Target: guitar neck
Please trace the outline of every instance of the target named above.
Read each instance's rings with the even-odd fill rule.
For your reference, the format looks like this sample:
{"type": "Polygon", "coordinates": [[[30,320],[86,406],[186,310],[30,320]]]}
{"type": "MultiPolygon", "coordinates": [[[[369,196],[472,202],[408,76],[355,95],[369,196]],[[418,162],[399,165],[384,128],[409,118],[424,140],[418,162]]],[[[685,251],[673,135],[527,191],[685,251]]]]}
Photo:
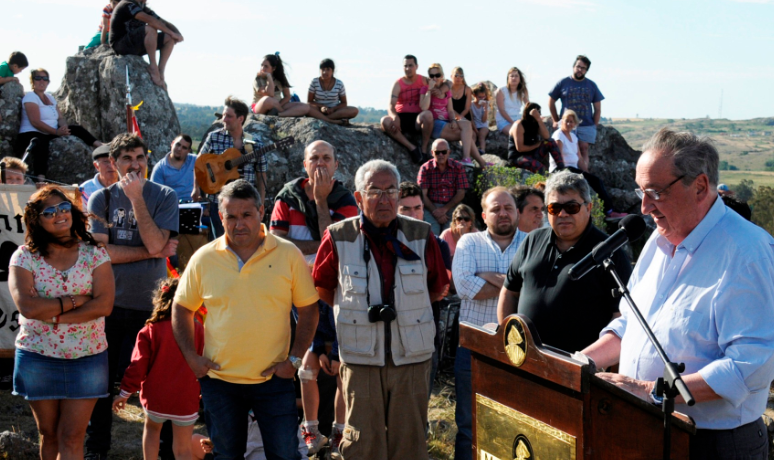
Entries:
{"type": "Polygon", "coordinates": [[[277,148],[277,143],[272,144],[267,146],[262,147],[250,154],[240,156],[240,157],[234,160],[231,160],[231,164],[236,167],[240,166],[245,163],[252,161],[260,155],[273,150],[277,148]]]}

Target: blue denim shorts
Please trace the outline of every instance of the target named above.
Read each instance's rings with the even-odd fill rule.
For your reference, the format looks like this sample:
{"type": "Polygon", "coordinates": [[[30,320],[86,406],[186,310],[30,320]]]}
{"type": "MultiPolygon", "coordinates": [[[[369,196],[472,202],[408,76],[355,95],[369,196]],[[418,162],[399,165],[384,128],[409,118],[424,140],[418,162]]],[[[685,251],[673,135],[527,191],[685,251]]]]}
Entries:
{"type": "Polygon", "coordinates": [[[433,138],[440,138],[443,129],[449,122],[445,120],[434,120],[433,130],[432,135],[433,138]]]}
{"type": "Polygon", "coordinates": [[[108,356],[107,351],[94,355],[76,359],[65,359],[49,357],[33,352],[16,349],[15,354],[15,364],[13,378],[13,394],[23,396],[27,400],[82,399],[103,398],[109,396],[108,387],[108,356]]]}
{"type": "Polygon", "coordinates": [[[589,144],[594,144],[596,140],[597,133],[597,129],[596,125],[592,124],[588,126],[583,125],[576,128],[576,134],[579,141],[585,142],[589,144]]]}

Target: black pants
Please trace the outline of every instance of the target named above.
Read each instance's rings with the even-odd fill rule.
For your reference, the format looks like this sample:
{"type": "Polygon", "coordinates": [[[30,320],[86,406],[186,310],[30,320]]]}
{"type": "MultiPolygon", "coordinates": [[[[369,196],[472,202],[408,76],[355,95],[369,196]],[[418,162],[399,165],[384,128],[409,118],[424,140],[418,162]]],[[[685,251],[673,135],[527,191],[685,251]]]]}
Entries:
{"type": "MultiPolygon", "coordinates": [[[[94,407],[87,431],[85,446],[87,451],[106,454],[110,449],[111,444],[112,414],[112,406],[114,382],[120,382],[126,369],[131,361],[131,357],[138,333],[143,327],[151,312],[127,309],[115,306],[110,316],[105,318],[105,330],[108,347],[109,375],[110,373],[109,387],[111,395],[106,398],[100,398],[94,407]]],[[[171,435],[171,423],[167,422],[162,430],[161,443],[162,448],[172,449],[171,435]]]]}
{"type": "MultiPolygon", "coordinates": [[[[28,158],[28,162],[32,167],[35,175],[41,175],[45,176],[47,173],[49,158],[49,143],[60,136],[41,133],[36,131],[32,131],[19,134],[16,140],[15,153],[18,158],[22,157],[24,152],[33,138],[37,138],[36,148],[32,149],[28,158]]],[[[86,143],[89,147],[93,147],[94,142],[98,140],[84,128],[78,125],[68,125],[71,135],[76,136],[86,143]]]]}
{"type": "Polygon", "coordinates": [[[603,206],[603,211],[606,213],[613,210],[612,201],[604,186],[604,184],[602,180],[596,176],[588,172],[572,167],[566,167],[565,169],[569,170],[574,173],[582,174],[589,185],[597,194],[602,202],[603,206]]]}
{"type": "Polygon", "coordinates": [[[690,438],[690,460],[768,460],[768,436],[766,427],[762,419],[759,419],[734,429],[718,430],[698,429],[696,435],[690,438]]]}

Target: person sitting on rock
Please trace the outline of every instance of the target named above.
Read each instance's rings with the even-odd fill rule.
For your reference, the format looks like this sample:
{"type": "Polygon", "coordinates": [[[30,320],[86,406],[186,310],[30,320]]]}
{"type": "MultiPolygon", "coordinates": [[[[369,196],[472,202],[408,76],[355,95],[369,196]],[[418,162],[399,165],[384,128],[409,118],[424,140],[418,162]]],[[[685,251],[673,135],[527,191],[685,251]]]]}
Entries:
{"type": "Polygon", "coordinates": [[[184,40],[178,29],[171,23],[161,18],[152,10],[145,5],[146,0],[123,0],[115,7],[110,21],[109,42],[114,51],[120,55],[132,55],[143,56],[147,53],[150,65],[149,70],[153,83],[166,89],[165,76],[165,68],[174,46],[184,40]],[[155,52],[158,48],[160,55],[157,65],[155,52]]]}
{"type": "Polygon", "coordinates": [[[564,169],[565,165],[560,151],[555,141],[551,139],[540,112],[541,108],[538,104],[531,102],[525,106],[521,117],[512,127],[509,133],[508,156],[508,161],[511,166],[523,169],[538,174],[545,174],[548,161],[549,154],[553,157],[558,169],[564,169]]]}
{"type": "Polygon", "coordinates": [[[91,40],[83,49],[88,49],[100,46],[100,45],[108,43],[111,17],[114,9],[120,2],[120,0],[110,0],[110,2],[103,8],[101,21],[97,33],[93,36],[91,40]]]}
{"type": "Polygon", "coordinates": [[[28,65],[28,61],[25,55],[18,51],[13,51],[8,60],[0,63],[0,86],[11,81],[19,83],[18,77],[14,76],[24,70],[28,65]]]}
{"type": "MultiPolygon", "coordinates": [[[[258,73],[253,83],[254,96],[251,108],[253,113],[279,116],[284,117],[302,117],[310,113],[310,105],[300,102],[291,101],[290,85],[285,74],[283,62],[278,53],[265,55],[258,73]]],[[[332,121],[320,113],[320,118],[326,121],[332,121]]]]}
{"type": "Polygon", "coordinates": [[[84,128],[78,125],[68,125],[63,115],[57,106],[57,101],[51,93],[46,92],[50,79],[48,71],[40,68],[31,71],[30,80],[33,90],[26,93],[22,100],[22,114],[19,135],[16,140],[15,149],[16,156],[21,158],[28,146],[34,173],[38,176],[38,181],[43,181],[47,173],[49,160],[49,143],[58,137],[72,135],[79,138],[91,147],[98,147],[103,144],[84,128]],[[34,138],[38,140],[31,144],[34,138]]]}
{"type": "Polygon", "coordinates": [[[387,115],[381,119],[381,126],[383,131],[407,149],[413,162],[417,164],[421,163],[425,157],[424,153],[427,149],[433,129],[433,116],[428,110],[430,103],[430,95],[428,91],[428,79],[416,73],[418,64],[415,55],[405,55],[403,63],[405,76],[397,80],[393,86],[387,115]],[[406,136],[415,136],[420,134],[422,138],[422,148],[412,143],[406,136]]]}
{"type": "Polygon", "coordinates": [[[335,65],[333,60],[329,59],[324,59],[320,64],[320,77],[314,78],[310,85],[308,93],[308,103],[310,106],[310,111],[309,115],[318,118],[315,113],[318,112],[329,119],[331,123],[340,124],[345,126],[349,125],[349,120],[356,117],[359,111],[356,107],[351,107],[347,105],[347,98],[344,85],[341,80],[334,78],[335,65]]]}
{"type": "Polygon", "coordinates": [[[5,179],[1,183],[11,185],[24,185],[26,182],[27,165],[19,159],[11,156],[9,156],[0,160],[0,164],[5,165],[5,179]]]}
{"type": "Polygon", "coordinates": [[[445,80],[442,66],[437,63],[433,63],[428,70],[429,79],[428,92],[431,96],[430,109],[434,121],[432,137],[436,139],[444,139],[448,141],[457,141],[462,140],[462,166],[473,167],[471,156],[483,167],[487,165],[477,150],[471,122],[466,119],[460,119],[453,107],[451,84],[445,80]]]}
{"type": "Polygon", "coordinates": [[[521,71],[516,67],[512,67],[507,74],[506,87],[498,88],[495,93],[496,105],[497,105],[496,116],[496,122],[498,130],[502,133],[508,135],[512,127],[521,117],[521,107],[529,103],[529,95],[526,82],[521,71]]]}

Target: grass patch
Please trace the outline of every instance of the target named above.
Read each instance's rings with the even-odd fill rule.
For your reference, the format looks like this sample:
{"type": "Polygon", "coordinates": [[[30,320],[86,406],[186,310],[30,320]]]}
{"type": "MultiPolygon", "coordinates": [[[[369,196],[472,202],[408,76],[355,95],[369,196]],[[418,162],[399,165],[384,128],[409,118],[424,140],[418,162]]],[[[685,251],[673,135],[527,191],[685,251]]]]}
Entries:
{"type": "Polygon", "coordinates": [[[742,179],[748,179],[754,181],[755,187],[764,186],[774,187],[774,172],[766,171],[720,171],[720,182],[728,185],[733,190],[740,183],[742,179]]]}

